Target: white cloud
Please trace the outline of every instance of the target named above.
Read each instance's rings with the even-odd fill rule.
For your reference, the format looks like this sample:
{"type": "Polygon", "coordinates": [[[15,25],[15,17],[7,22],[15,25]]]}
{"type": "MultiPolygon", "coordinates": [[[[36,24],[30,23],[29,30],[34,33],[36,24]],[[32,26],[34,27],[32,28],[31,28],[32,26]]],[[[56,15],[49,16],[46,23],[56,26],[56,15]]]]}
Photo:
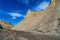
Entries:
{"type": "Polygon", "coordinates": [[[12,17],[12,19],[16,19],[16,17],[12,17]]]}
{"type": "Polygon", "coordinates": [[[49,3],[50,2],[42,2],[41,4],[37,6],[36,10],[39,11],[43,10],[48,7],[49,3]]]}
{"type": "Polygon", "coordinates": [[[17,17],[21,17],[22,15],[23,14],[15,13],[8,13],[12,16],[17,17]]]}
{"type": "Polygon", "coordinates": [[[16,13],[9,13],[10,16],[12,16],[12,19],[16,19],[18,17],[22,17],[22,14],[16,13]]]}

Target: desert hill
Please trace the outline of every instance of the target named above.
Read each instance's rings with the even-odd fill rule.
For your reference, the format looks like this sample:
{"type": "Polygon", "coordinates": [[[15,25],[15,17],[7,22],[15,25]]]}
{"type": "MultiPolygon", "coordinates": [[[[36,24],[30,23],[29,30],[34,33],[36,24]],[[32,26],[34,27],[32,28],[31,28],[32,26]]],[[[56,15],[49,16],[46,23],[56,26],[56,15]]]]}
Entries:
{"type": "Polygon", "coordinates": [[[34,12],[30,10],[28,10],[26,18],[21,22],[16,25],[16,27],[13,27],[12,30],[6,30],[0,33],[0,40],[60,40],[60,27],[59,23],[60,21],[57,19],[60,19],[59,16],[60,18],[60,0],[51,0],[51,5],[43,12],[42,13],[38,11],[39,12],[34,12]]]}
{"type": "Polygon", "coordinates": [[[60,1],[58,0],[51,0],[51,2],[49,6],[42,12],[38,11],[39,12],[34,12],[30,10],[28,10],[26,17],[23,21],[17,24],[16,27],[11,28],[14,30],[21,31],[34,32],[46,33],[51,34],[60,34],[56,32],[58,30],[60,30],[60,29],[57,28],[59,27],[56,27],[60,25],[58,25],[59,23],[58,19],[60,16],[60,9],[59,11],[60,7],[60,1]]]}

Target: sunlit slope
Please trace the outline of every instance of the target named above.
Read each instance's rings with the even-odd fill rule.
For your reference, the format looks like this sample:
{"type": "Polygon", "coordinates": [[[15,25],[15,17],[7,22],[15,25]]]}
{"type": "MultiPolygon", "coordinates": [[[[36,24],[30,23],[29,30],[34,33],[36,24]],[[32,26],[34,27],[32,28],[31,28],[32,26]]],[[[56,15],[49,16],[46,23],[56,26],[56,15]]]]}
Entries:
{"type": "Polygon", "coordinates": [[[39,12],[34,12],[30,10],[28,10],[26,17],[23,21],[17,24],[16,27],[12,28],[13,30],[22,31],[26,31],[30,32],[31,31],[41,32],[48,33],[46,32],[51,33],[55,33],[56,31],[55,30],[57,29],[58,21],[57,20],[60,15],[59,11],[60,13],[59,7],[60,9],[60,1],[59,0],[55,1],[57,0],[51,0],[51,4],[44,10],[46,11],[41,12],[37,11],[39,12]],[[59,2],[58,3],[58,1],[59,1],[59,2]]]}

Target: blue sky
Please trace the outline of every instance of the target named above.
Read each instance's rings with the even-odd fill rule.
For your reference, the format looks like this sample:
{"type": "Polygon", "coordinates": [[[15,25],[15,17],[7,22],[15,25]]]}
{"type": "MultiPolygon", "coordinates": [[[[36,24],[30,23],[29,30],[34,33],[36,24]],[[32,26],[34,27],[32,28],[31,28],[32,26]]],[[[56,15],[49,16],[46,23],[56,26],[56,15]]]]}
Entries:
{"type": "Polygon", "coordinates": [[[50,0],[0,0],[0,20],[8,21],[9,22],[13,25],[15,25],[24,19],[26,15],[26,13],[29,9],[33,11],[43,11],[46,7],[47,9],[47,7],[50,2],[50,0]]]}

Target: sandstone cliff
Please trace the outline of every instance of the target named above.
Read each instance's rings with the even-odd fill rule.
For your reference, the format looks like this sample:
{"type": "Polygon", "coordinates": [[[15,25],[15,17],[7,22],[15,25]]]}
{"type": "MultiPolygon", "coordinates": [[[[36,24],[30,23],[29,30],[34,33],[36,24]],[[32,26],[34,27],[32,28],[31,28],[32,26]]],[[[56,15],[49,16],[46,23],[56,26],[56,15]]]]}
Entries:
{"type": "Polygon", "coordinates": [[[51,2],[49,6],[42,12],[37,11],[39,12],[34,12],[30,10],[28,10],[26,17],[23,21],[17,24],[16,27],[12,28],[14,30],[21,31],[25,31],[32,32],[30,31],[34,32],[38,32],[45,33],[55,34],[58,27],[57,28],[58,24],[58,20],[57,20],[60,15],[59,11],[60,13],[60,1],[58,0],[51,0],[51,2]]]}

